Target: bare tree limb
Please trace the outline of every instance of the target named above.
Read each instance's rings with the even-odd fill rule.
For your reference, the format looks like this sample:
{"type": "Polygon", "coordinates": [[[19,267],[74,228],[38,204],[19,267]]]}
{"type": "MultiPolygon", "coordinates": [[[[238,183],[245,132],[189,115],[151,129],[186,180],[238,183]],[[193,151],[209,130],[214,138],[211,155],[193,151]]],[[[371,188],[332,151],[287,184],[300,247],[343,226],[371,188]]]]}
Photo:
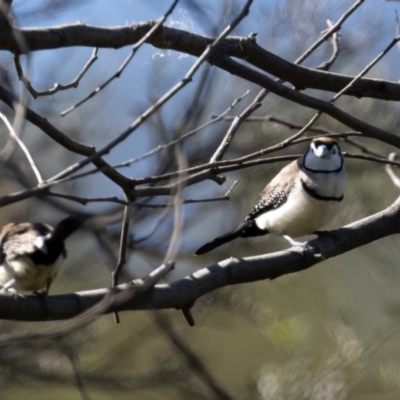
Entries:
{"type": "MultiPolygon", "coordinates": [[[[137,295],[133,300],[127,300],[109,307],[105,312],[152,309],[181,308],[208,293],[225,286],[267,279],[271,280],[284,275],[305,270],[327,259],[391,235],[400,233],[400,198],[383,211],[334,231],[327,232],[315,239],[309,242],[307,248],[303,249],[295,248],[264,255],[244,258],[231,258],[199,270],[191,275],[169,284],[159,284],[147,293],[137,295]]],[[[108,294],[108,289],[95,290],[64,295],[51,296],[47,297],[47,312],[42,300],[33,295],[15,299],[12,294],[0,294],[0,319],[6,319],[32,321],[43,321],[47,317],[52,320],[57,320],[70,318],[79,314],[99,303],[108,294]]],[[[118,292],[126,290],[130,285],[123,284],[114,289],[118,292]]]]}
{"type": "MultiPolygon", "coordinates": [[[[226,56],[244,59],[249,63],[301,89],[312,88],[337,93],[348,84],[353,78],[345,75],[322,71],[297,65],[281,58],[258,46],[254,41],[247,38],[230,37],[224,40],[216,51],[221,56],[226,56]]],[[[24,38],[30,51],[76,46],[84,46],[104,48],[117,48],[136,43],[154,26],[154,22],[144,22],[144,23],[121,27],[105,27],[88,26],[83,24],[69,25],[51,28],[15,29],[24,38]]],[[[208,45],[212,43],[214,39],[163,26],[146,42],[156,47],[174,50],[196,56],[200,55],[208,45]]],[[[363,78],[345,94],[357,97],[369,97],[396,101],[400,100],[400,84],[393,82],[363,78]]],[[[10,51],[14,53],[21,51],[11,32],[5,32],[0,38],[0,49],[10,51]]]]}
{"type": "Polygon", "coordinates": [[[303,106],[323,112],[353,129],[361,132],[366,136],[382,141],[397,147],[400,147],[400,139],[398,136],[360,120],[341,110],[332,104],[289,88],[275,81],[267,76],[249,68],[227,57],[218,59],[215,63],[219,67],[245,79],[261,86],[267,89],[281,97],[292,101],[303,106]]]}
{"type": "MultiPolygon", "coordinates": [[[[34,341],[47,338],[57,338],[62,337],[71,332],[78,327],[90,322],[95,318],[108,310],[125,299],[135,297],[140,293],[147,291],[168,274],[174,267],[174,262],[162,265],[153,271],[147,277],[136,279],[124,285],[124,289],[111,291],[105,288],[101,301],[93,303],[93,307],[91,307],[65,323],[38,333],[28,334],[6,334],[0,336],[0,347],[15,345],[19,346],[24,345],[28,345],[34,341]]],[[[42,303],[44,313],[46,313],[48,296],[46,298],[46,304],[44,304],[43,299],[34,295],[29,297],[35,298],[42,303]]],[[[27,299],[27,298],[20,296],[15,301],[27,299]]],[[[79,295],[75,298],[76,304],[79,304],[79,295]]]]}

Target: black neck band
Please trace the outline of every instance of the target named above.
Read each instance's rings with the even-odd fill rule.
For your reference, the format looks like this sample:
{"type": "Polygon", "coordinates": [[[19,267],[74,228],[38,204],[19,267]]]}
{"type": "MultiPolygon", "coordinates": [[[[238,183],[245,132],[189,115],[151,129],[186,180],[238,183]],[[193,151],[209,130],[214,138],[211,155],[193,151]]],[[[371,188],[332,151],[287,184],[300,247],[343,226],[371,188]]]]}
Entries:
{"type": "Polygon", "coordinates": [[[341,166],[335,170],[316,170],[306,167],[304,163],[303,168],[306,170],[310,172],[317,173],[322,173],[326,174],[331,173],[335,173],[339,172],[344,168],[341,166]]]}
{"type": "Polygon", "coordinates": [[[303,188],[309,196],[310,196],[318,200],[327,201],[335,201],[339,202],[343,200],[344,196],[343,195],[340,197],[331,197],[319,195],[315,190],[306,185],[306,184],[301,178],[301,183],[303,188]]]}

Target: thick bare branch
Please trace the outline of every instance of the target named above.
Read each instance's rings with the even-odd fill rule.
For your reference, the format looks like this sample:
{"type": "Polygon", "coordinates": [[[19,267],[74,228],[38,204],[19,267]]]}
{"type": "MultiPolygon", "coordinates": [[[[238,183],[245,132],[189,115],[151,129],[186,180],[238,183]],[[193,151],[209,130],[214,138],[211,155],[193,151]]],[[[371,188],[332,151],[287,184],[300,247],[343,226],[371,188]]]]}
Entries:
{"type": "MultiPolygon", "coordinates": [[[[229,37],[224,40],[216,50],[218,57],[226,56],[244,59],[249,63],[301,89],[312,88],[337,93],[352,81],[353,77],[345,75],[322,71],[297,65],[281,58],[257,45],[253,39],[238,37],[229,37]]],[[[104,48],[118,48],[136,43],[154,26],[154,22],[146,22],[122,27],[99,27],[80,24],[46,28],[24,29],[14,29],[23,37],[30,51],[76,46],[84,46],[104,48]]],[[[215,39],[168,27],[163,26],[146,42],[156,47],[174,50],[196,56],[200,56],[215,39]]],[[[400,84],[393,82],[363,78],[345,94],[357,97],[369,97],[396,101],[400,100],[400,84]]],[[[18,53],[20,50],[17,42],[11,32],[5,32],[0,37],[0,49],[18,53]]]]}
{"type": "Polygon", "coordinates": [[[360,120],[334,106],[334,105],[324,101],[305,94],[276,82],[267,76],[226,57],[218,60],[215,64],[223,69],[228,71],[247,80],[257,84],[284,98],[309,108],[321,111],[342,123],[357,131],[361,131],[363,135],[377,139],[397,147],[400,147],[400,139],[398,136],[360,120]]]}
{"type": "MultiPolygon", "coordinates": [[[[107,312],[150,309],[181,308],[208,293],[225,286],[267,279],[271,280],[284,275],[304,270],[327,259],[344,253],[377,240],[400,232],[400,198],[384,210],[378,213],[334,231],[328,232],[309,242],[308,248],[303,249],[295,248],[259,256],[243,258],[230,258],[198,271],[191,275],[170,284],[159,284],[147,293],[137,295],[135,299],[126,301],[110,307],[107,312]]],[[[0,319],[6,319],[32,321],[43,321],[48,317],[52,320],[57,320],[70,318],[92,307],[103,299],[109,292],[108,288],[71,294],[47,297],[47,309],[41,299],[36,296],[28,296],[16,299],[12,294],[0,294],[0,319]]],[[[125,291],[130,285],[124,284],[117,287],[116,291],[125,291]]]]}

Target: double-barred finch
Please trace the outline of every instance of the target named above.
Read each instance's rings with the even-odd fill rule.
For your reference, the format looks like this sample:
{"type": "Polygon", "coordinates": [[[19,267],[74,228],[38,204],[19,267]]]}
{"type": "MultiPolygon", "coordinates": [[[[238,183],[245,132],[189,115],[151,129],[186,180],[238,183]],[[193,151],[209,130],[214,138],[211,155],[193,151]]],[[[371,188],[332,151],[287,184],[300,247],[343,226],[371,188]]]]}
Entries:
{"type": "Polygon", "coordinates": [[[343,158],[338,143],[330,137],[320,137],[312,140],[306,152],[298,159],[283,168],[265,188],[262,192],[259,202],[248,215],[243,223],[235,230],[227,233],[202,246],[194,253],[199,256],[239,237],[245,238],[265,235],[269,233],[280,235],[290,242],[294,246],[305,245],[292,239],[294,238],[313,233],[322,227],[334,217],[343,198],[345,188],[347,181],[343,158]]]}
{"type": "Polygon", "coordinates": [[[41,223],[10,223],[4,226],[0,234],[0,286],[2,290],[25,291],[38,291],[44,288],[46,295],[51,283],[59,271],[57,263],[60,257],[66,258],[66,252],[64,240],[81,226],[87,220],[83,217],[77,217],[69,216],[58,223],[55,228],[49,225],[41,223]]]}

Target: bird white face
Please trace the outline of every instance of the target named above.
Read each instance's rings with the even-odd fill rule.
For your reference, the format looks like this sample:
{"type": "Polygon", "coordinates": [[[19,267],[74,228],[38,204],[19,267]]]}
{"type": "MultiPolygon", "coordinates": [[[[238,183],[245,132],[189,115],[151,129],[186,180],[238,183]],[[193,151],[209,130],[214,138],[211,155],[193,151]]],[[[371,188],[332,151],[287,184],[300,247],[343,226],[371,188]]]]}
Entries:
{"type": "Polygon", "coordinates": [[[36,247],[44,253],[47,254],[48,252],[46,241],[50,239],[51,235],[50,233],[42,237],[41,235],[35,237],[35,243],[36,247]]]}
{"type": "Polygon", "coordinates": [[[343,158],[341,152],[337,143],[333,141],[320,141],[316,140],[311,142],[310,146],[305,155],[304,160],[304,165],[305,169],[312,171],[319,172],[331,172],[340,171],[343,166],[343,158]]]}

